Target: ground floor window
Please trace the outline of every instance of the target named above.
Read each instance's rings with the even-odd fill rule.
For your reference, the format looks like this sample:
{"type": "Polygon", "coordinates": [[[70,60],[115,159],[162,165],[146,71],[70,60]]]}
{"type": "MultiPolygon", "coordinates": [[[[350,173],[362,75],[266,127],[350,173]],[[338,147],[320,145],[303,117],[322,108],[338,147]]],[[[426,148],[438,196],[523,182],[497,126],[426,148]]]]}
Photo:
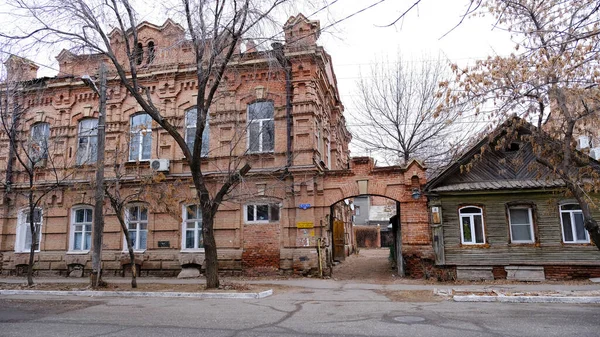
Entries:
{"type": "Polygon", "coordinates": [[[183,211],[183,220],[184,218],[182,234],[183,232],[183,249],[188,250],[199,249],[203,249],[202,222],[202,213],[201,209],[199,205],[185,205],[183,211]]]}
{"type": "Polygon", "coordinates": [[[509,210],[509,219],[510,225],[511,243],[532,243],[535,241],[533,231],[533,226],[532,209],[529,207],[510,207],[509,210]]]}
{"type": "Polygon", "coordinates": [[[279,203],[258,203],[254,204],[247,204],[245,208],[245,223],[262,223],[277,222],[279,221],[280,205],[279,203]]]}
{"type": "Polygon", "coordinates": [[[459,208],[459,214],[461,226],[461,239],[463,244],[485,244],[485,239],[484,229],[483,212],[480,207],[471,206],[459,208]]]}
{"type": "Polygon", "coordinates": [[[71,240],[71,251],[89,251],[91,247],[92,218],[93,211],[91,207],[82,207],[78,208],[75,208],[72,213],[71,240]]]}
{"type": "MultiPolygon", "coordinates": [[[[147,238],[148,214],[148,210],[146,206],[142,205],[134,205],[127,208],[126,217],[127,227],[128,225],[129,236],[132,242],[133,250],[145,250],[147,246],[147,238]]],[[[125,241],[124,247],[125,251],[127,248],[127,244],[125,241]]]]}
{"type": "Polygon", "coordinates": [[[568,243],[590,243],[589,235],[584,226],[584,218],[580,206],[577,204],[565,204],[560,206],[560,211],[563,236],[563,242],[568,243]]]}
{"type": "MultiPolygon", "coordinates": [[[[18,226],[15,245],[15,252],[30,252],[32,243],[32,236],[30,222],[31,224],[31,214],[29,208],[20,212],[18,218],[18,226]]],[[[40,251],[41,236],[42,228],[42,208],[35,208],[33,214],[33,221],[37,237],[34,250],[36,251],[40,251]]]]}

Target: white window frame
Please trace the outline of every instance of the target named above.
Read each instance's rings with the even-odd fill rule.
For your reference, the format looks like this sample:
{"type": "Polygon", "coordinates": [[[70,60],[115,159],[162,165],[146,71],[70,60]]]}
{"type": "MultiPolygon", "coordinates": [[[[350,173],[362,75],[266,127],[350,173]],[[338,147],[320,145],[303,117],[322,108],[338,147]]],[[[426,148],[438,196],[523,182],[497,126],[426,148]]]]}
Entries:
{"type": "Polygon", "coordinates": [[[76,164],[79,165],[91,164],[96,163],[97,159],[97,152],[98,130],[98,119],[94,118],[87,118],[79,121],[78,128],[77,147],[76,160],[76,164]],[[97,127],[93,128],[88,128],[82,131],[83,124],[91,121],[95,121],[97,127]],[[91,140],[95,138],[96,156],[92,158],[92,153],[91,140]],[[80,149],[81,140],[87,138],[85,150],[80,153],[80,149]]]}
{"type": "Polygon", "coordinates": [[[578,240],[576,234],[576,225],[574,219],[574,213],[581,213],[583,217],[582,209],[574,210],[563,210],[563,207],[569,205],[575,205],[579,207],[579,204],[571,202],[572,203],[566,203],[559,205],[559,214],[561,225],[561,232],[563,243],[570,244],[581,244],[590,243],[590,239],[588,231],[584,228],[584,232],[587,240],[578,240]],[[564,234],[565,225],[563,221],[563,216],[562,218],[563,213],[569,214],[571,231],[573,237],[573,241],[566,241],[564,234]]]}
{"type": "Polygon", "coordinates": [[[511,243],[535,243],[535,237],[533,223],[533,215],[532,208],[527,206],[513,206],[508,208],[509,230],[510,231],[511,243]],[[528,218],[529,224],[513,224],[511,214],[510,215],[511,210],[527,210],[528,214],[528,218]],[[513,226],[528,226],[531,239],[529,240],[518,240],[514,239],[513,232],[513,226]]]}
{"type": "Polygon", "coordinates": [[[80,205],[72,208],[71,213],[70,238],[69,253],[88,253],[91,248],[91,239],[93,227],[93,207],[88,205],[80,205]],[[80,210],[92,210],[92,219],[88,222],[85,221],[80,223],[76,222],[76,212],[80,210]],[[82,235],[82,249],[75,249],[75,236],[76,232],[75,228],[79,225],[83,226],[81,231],[82,235]],[[85,229],[86,224],[90,226],[89,237],[90,235],[90,247],[87,249],[83,249],[85,240],[85,236],[87,232],[85,229]]]}
{"type": "Polygon", "coordinates": [[[149,134],[150,136],[150,149],[152,145],[152,118],[148,114],[144,113],[139,113],[134,115],[130,119],[130,148],[128,156],[128,160],[131,162],[142,161],[148,161],[152,158],[151,151],[148,158],[143,158],[144,139],[144,135],[149,134]],[[133,119],[144,115],[149,117],[150,125],[145,128],[142,128],[143,125],[134,126],[133,119]],[[132,146],[134,137],[138,139],[138,151],[137,158],[132,158],[132,146]]]}
{"type": "Polygon", "coordinates": [[[270,101],[260,101],[249,104],[247,110],[247,148],[249,153],[273,153],[275,148],[275,111],[274,102],[270,101]],[[250,113],[251,107],[255,104],[260,104],[263,103],[270,103],[272,108],[272,118],[250,119],[250,113]],[[262,148],[264,147],[262,133],[263,135],[264,124],[270,121],[273,123],[273,149],[266,150],[262,148]],[[254,151],[249,148],[253,142],[251,139],[250,125],[256,123],[259,125],[258,142],[258,150],[254,151]]]}
{"type": "Polygon", "coordinates": [[[187,204],[182,206],[182,220],[183,218],[182,227],[182,239],[181,250],[187,252],[193,251],[194,252],[205,252],[205,247],[199,247],[199,240],[203,235],[202,228],[202,213],[200,205],[194,204],[187,204]],[[200,219],[188,219],[187,207],[196,206],[200,212],[200,219]],[[186,237],[188,231],[194,231],[194,248],[186,248],[186,237]],[[189,223],[193,223],[195,227],[194,229],[188,229],[187,226],[189,223]]]}
{"type": "MultiPolygon", "coordinates": [[[[146,204],[141,203],[137,203],[133,204],[128,204],[125,210],[125,220],[129,233],[133,232],[130,228],[131,220],[131,210],[133,207],[146,208],[146,220],[142,220],[141,217],[135,221],[136,225],[135,231],[136,235],[134,246],[132,247],[135,252],[145,252],[147,248],[148,244],[148,227],[149,219],[150,215],[149,208],[146,204]],[[140,239],[140,232],[146,232],[146,247],[142,248],[139,247],[140,239]],[[145,222],[146,230],[141,228],[145,222]]],[[[127,243],[127,239],[124,234],[123,239],[123,250],[126,251],[128,250],[127,243]]]]}
{"type": "MultiPolygon", "coordinates": [[[[190,116],[197,117],[197,108],[195,106],[185,111],[184,130],[184,138],[189,149],[192,151],[195,140],[196,127],[195,120],[193,124],[190,124],[189,121],[190,116]],[[188,138],[193,134],[193,142],[188,142],[188,138]],[[191,114],[195,112],[194,116],[191,114]]],[[[210,134],[209,115],[208,111],[206,117],[205,127],[202,134],[203,144],[202,142],[201,155],[203,157],[208,157],[210,146],[210,134]]]]}
{"type": "Polygon", "coordinates": [[[485,222],[483,214],[483,210],[481,207],[473,205],[468,205],[459,208],[458,212],[459,216],[459,227],[461,238],[461,244],[466,245],[482,245],[486,243],[485,226],[485,222]],[[482,236],[483,242],[477,242],[476,236],[474,216],[480,216],[481,218],[482,236]],[[465,241],[463,227],[463,218],[469,218],[470,228],[472,234],[471,237],[472,241],[468,242],[465,241]],[[480,213],[461,213],[461,209],[462,210],[468,208],[474,208],[479,209],[480,213]]]}
{"type": "MultiPolygon", "coordinates": [[[[27,221],[27,214],[29,211],[29,208],[21,209],[18,214],[16,235],[15,242],[15,253],[29,253],[31,247],[25,248],[25,245],[27,234],[30,233],[30,227],[27,221]]],[[[35,250],[36,253],[41,251],[42,232],[44,216],[43,215],[43,209],[40,207],[36,207],[35,209],[40,211],[40,219],[38,233],[38,249],[35,250]]]]}
{"type": "Polygon", "coordinates": [[[244,205],[244,222],[247,224],[260,224],[273,223],[277,223],[281,221],[281,203],[275,202],[256,202],[254,203],[248,203],[244,205]],[[263,206],[268,205],[268,215],[269,219],[265,220],[257,220],[257,210],[258,206],[263,206]],[[272,220],[271,217],[272,212],[271,208],[274,204],[278,206],[278,220],[272,220]],[[253,212],[253,216],[254,220],[248,220],[248,207],[252,205],[254,209],[253,212]]]}

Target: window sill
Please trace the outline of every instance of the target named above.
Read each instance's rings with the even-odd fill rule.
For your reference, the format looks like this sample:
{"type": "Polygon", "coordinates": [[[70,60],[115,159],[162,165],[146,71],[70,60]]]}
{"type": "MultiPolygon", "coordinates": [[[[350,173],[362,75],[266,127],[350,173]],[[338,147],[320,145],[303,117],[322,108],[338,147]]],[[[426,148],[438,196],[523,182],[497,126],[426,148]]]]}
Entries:
{"type": "Polygon", "coordinates": [[[69,255],[84,255],[89,254],[90,251],[88,250],[84,251],[67,251],[66,254],[69,255]]]}
{"type": "Polygon", "coordinates": [[[271,221],[255,221],[251,222],[246,222],[243,224],[250,225],[254,225],[271,224],[279,224],[279,221],[269,222],[271,221]]]}
{"type": "MultiPolygon", "coordinates": [[[[144,254],[147,249],[139,250],[134,249],[134,251],[133,249],[134,254],[144,254]]],[[[126,249],[125,249],[121,251],[123,252],[121,253],[128,254],[129,254],[129,251],[126,249]]]]}
{"type": "Polygon", "coordinates": [[[490,247],[489,243],[479,244],[475,244],[461,243],[460,248],[465,249],[485,249],[490,248],[490,247]]]}
{"type": "Polygon", "coordinates": [[[588,242],[563,242],[564,245],[579,245],[579,246],[594,245],[591,242],[587,241],[588,242]]]}
{"type": "Polygon", "coordinates": [[[199,248],[197,249],[184,249],[180,250],[180,253],[205,253],[205,249],[203,248],[199,248]]]}
{"type": "MultiPolygon", "coordinates": [[[[15,250],[14,252],[17,254],[29,254],[30,252],[29,250],[25,251],[26,250],[15,250]]],[[[35,250],[34,253],[38,253],[41,251],[39,250],[35,250]]]]}

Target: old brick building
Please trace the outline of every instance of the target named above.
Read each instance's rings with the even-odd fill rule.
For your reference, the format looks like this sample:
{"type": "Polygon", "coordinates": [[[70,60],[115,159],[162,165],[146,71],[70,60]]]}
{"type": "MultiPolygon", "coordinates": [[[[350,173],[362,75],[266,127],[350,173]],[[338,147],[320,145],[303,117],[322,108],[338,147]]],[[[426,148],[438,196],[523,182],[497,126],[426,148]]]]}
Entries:
{"type": "MultiPolygon", "coordinates": [[[[206,159],[202,163],[208,182],[219,182],[234,162],[249,162],[253,168],[243,182],[221,206],[214,222],[220,269],[224,272],[307,272],[317,268],[317,241],[321,239],[324,254],[332,254],[332,224],[336,219],[350,224],[345,204],[338,201],[361,194],[377,194],[398,201],[406,211],[401,215],[403,252],[409,256],[430,256],[432,252],[424,199],[410,195],[425,182],[424,168],[414,162],[405,167],[375,168],[369,160],[349,158],[348,144],[351,137],[346,127],[331,58],[317,43],[320,22],[308,20],[300,14],[290,18],[285,25],[285,44],[264,50],[248,43],[240,48],[227,69],[215,103],[211,106],[208,125],[204,135],[206,159]],[[284,56],[291,66],[291,79],[287,80],[277,53],[284,56]]],[[[35,169],[35,184],[41,188],[59,182],[42,200],[33,215],[41,229],[35,268],[39,271],[66,275],[75,268],[89,270],[93,195],[92,181],[97,163],[95,149],[99,98],[80,80],[83,75],[97,73],[102,55],[77,55],[65,50],[57,56],[60,69],[56,78],[36,78],[37,66],[16,56],[6,62],[9,73],[18,75],[19,93],[16,98],[24,109],[18,131],[22,151],[38,144],[44,158],[35,169]]],[[[120,181],[124,195],[135,195],[142,185],[149,191],[128,203],[125,212],[142,275],[175,275],[185,266],[199,267],[204,263],[200,218],[188,167],[179,148],[168,134],[149,118],[119,82],[109,75],[107,108],[105,169],[108,182],[120,181]]],[[[193,143],[193,125],[187,121],[193,119],[196,90],[193,56],[182,27],[170,20],[159,26],[144,22],[138,26],[140,77],[165,116],[186,135],[186,141],[193,143]]],[[[29,216],[23,191],[27,190],[27,176],[18,161],[10,161],[7,133],[1,133],[0,167],[11,176],[0,204],[0,249],[2,274],[16,274],[27,262],[28,252],[32,244],[26,221],[29,216]]],[[[103,264],[105,273],[121,273],[128,260],[121,228],[110,205],[106,201],[103,264]]],[[[110,36],[115,50],[122,46],[122,33],[116,29],[110,36]]]]}

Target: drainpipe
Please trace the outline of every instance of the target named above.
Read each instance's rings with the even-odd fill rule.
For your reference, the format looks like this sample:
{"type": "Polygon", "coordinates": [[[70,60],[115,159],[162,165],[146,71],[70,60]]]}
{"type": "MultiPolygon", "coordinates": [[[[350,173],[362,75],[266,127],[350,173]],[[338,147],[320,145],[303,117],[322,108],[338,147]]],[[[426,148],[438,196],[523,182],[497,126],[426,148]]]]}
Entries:
{"type": "Polygon", "coordinates": [[[285,73],[286,89],[286,111],[287,133],[287,144],[286,155],[287,159],[286,164],[286,168],[292,167],[292,144],[291,140],[292,126],[292,106],[291,102],[292,96],[292,87],[291,83],[292,79],[291,63],[285,56],[283,46],[281,43],[273,43],[272,47],[276,57],[279,63],[283,68],[285,73]]]}

